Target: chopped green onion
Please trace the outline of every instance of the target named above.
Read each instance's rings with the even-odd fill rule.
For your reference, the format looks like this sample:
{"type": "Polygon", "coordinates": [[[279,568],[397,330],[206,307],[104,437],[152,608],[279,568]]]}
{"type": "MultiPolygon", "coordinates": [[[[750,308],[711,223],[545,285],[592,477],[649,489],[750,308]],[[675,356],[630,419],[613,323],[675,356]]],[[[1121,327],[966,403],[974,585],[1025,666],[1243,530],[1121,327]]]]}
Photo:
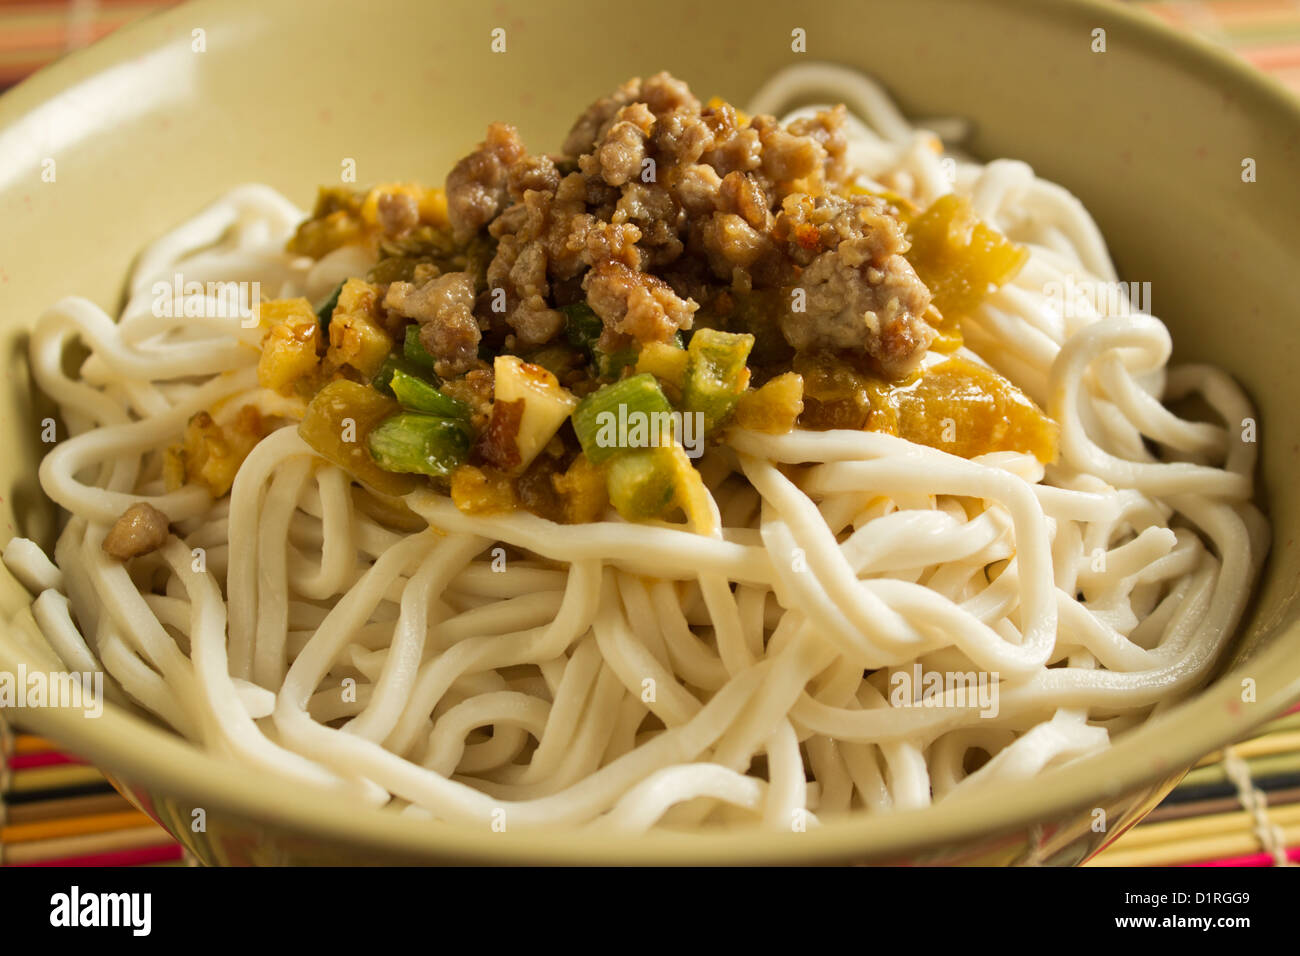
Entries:
{"type": "Polygon", "coordinates": [[[631,521],[641,521],[659,517],[675,498],[675,471],[670,447],[631,449],[618,456],[610,463],[607,475],[607,488],[610,501],[624,518],[631,521]]]}
{"type": "Polygon", "coordinates": [[[563,306],[560,310],[567,317],[565,330],[568,343],[591,357],[598,378],[617,379],[627,367],[634,366],[637,360],[637,348],[631,347],[607,353],[601,350],[597,344],[604,329],[603,320],[584,302],[563,306]]]}
{"type": "Polygon", "coordinates": [[[394,376],[399,370],[418,377],[422,372],[397,353],[392,353],[384,361],[379,370],[371,380],[371,386],[389,397],[394,397],[391,383],[394,376]]]}
{"type": "Polygon", "coordinates": [[[603,322],[584,301],[565,306],[559,310],[566,315],[566,335],[570,344],[589,353],[594,351],[596,343],[603,331],[603,322]]]}
{"type": "Polygon", "coordinates": [[[329,325],[334,311],[338,303],[341,291],[346,281],[345,280],[337,285],[329,296],[315,310],[318,319],[323,333],[328,336],[329,325]]]}
{"type": "Polygon", "coordinates": [[[749,376],[746,361],[755,339],[751,334],[734,334],[701,327],[691,338],[683,388],[682,401],[685,411],[703,413],[707,431],[714,429],[728,417],[748,384],[749,376]]]}
{"type": "Polygon", "coordinates": [[[443,417],[469,421],[471,414],[471,408],[467,403],[443,393],[426,380],[399,368],[395,369],[389,384],[394,396],[404,408],[443,417]]]}
{"type": "Polygon", "coordinates": [[[449,476],[467,458],[471,442],[471,430],[467,422],[411,412],[402,412],[386,419],[371,431],[368,438],[368,447],[376,463],[383,469],[390,472],[422,474],[439,477],[449,476]]]}
{"type": "Polygon", "coordinates": [[[435,384],[410,362],[395,353],[388,356],[371,383],[374,388],[384,394],[394,398],[406,409],[444,417],[469,421],[471,410],[467,403],[441,392],[435,384]]]}
{"type": "Polygon", "coordinates": [[[598,349],[593,352],[595,360],[597,375],[601,378],[617,379],[625,368],[635,366],[638,358],[638,349],[629,347],[610,353],[603,352],[598,349]]]}
{"type": "Polygon", "coordinates": [[[411,364],[431,371],[434,367],[434,358],[423,345],[419,338],[420,324],[411,324],[406,326],[403,347],[403,356],[411,364]]]}
{"type": "Polygon", "coordinates": [[[647,431],[671,420],[672,408],[654,376],[648,373],[642,373],[604,387],[582,400],[572,414],[574,429],[587,458],[594,464],[602,464],[627,447],[628,430],[637,426],[647,431]]]}

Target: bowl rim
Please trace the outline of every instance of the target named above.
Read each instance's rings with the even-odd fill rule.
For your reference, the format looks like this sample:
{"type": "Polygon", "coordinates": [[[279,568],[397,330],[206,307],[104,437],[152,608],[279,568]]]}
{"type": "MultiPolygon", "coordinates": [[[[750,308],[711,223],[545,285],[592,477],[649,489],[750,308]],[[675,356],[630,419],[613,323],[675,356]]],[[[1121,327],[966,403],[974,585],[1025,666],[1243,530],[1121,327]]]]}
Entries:
{"type": "MultiPolygon", "coordinates": [[[[395,858],[496,863],[590,863],[673,864],[685,862],[776,863],[795,864],[860,859],[885,860],[1025,827],[1176,779],[1199,757],[1244,735],[1300,699],[1300,620],[1278,628],[1270,644],[1249,660],[1258,695],[1256,705],[1243,709],[1235,680],[1241,663],[1195,695],[1122,737],[1103,753],[1032,778],[1033,804],[1028,817],[1020,795],[1025,784],[1001,783],[942,805],[881,815],[857,815],[797,834],[743,832],[620,836],[557,829],[511,832],[507,838],[489,839],[478,829],[406,818],[250,774],[161,727],[107,703],[100,719],[87,720],[77,708],[47,708],[19,711],[21,723],[88,756],[123,781],[217,811],[319,837],[334,845],[381,852],[395,858]],[[1157,731],[1166,750],[1154,757],[1144,749],[1157,731]]],[[[1202,37],[1183,33],[1145,11],[1096,0],[982,0],[990,4],[1082,18],[1122,30],[1148,54],[1202,71],[1254,100],[1258,108],[1300,131],[1300,102],[1279,82],[1202,37]]],[[[48,66],[0,97],[0,131],[61,92],[173,40],[174,30],[202,13],[224,21],[257,15],[257,0],[194,0],[144,17],[87,48],[48,66]]],[[[12,670],[43,655],[44,639],[28,608],[0,627],[0,667],[12,670]]]]}

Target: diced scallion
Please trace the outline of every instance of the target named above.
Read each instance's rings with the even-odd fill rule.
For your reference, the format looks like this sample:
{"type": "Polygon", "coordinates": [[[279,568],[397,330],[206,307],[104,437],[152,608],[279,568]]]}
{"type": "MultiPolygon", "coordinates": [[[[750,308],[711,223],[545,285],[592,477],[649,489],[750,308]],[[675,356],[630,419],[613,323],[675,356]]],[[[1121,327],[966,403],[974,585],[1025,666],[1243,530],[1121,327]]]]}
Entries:
{"type": "Polygon", "coordinates": [[[629,521],[640,521],[659,517],[674,501],[676,489],[676,472],[670,447],[628,449],[610,462],[607,477],[607,487],[610,501],[622,516],[629,521]]]}
{"type": "Polygon", "coordinates": [[[683,386],[683,406],[686,411],[703,413],[707,430],[713,430],[727,418],[747,386],[750,375],[746,363],[755,338],[749,334],[735,334],[701,327],[691,338],[683,386]]]}
{"type": "Polygon", "coordinates": [[[405,409],[442,417],[468,421],[472,411],[466,403],[439,391],[433,384],[403,368],[393,368],[388,384],[389,389],[397,400],[405,409]]]}
{"type": "Polygon", "coordinates": [[[432,371],[434,367],[434,358],[422,344],[419,337],[420,327],[417,323],[406,326],[403,347],[403,355],[406,360],[415,366],[432,371]]]}
{"type": "Polygon", "coordinates": [[[572,414],[574,428],[584,452],[593,464],[602,464],[630,445],[628,438],[631,429],[642,428],[648,438],[651,430],[671,420],[672,408],[654,376],[644,372],[606,386],[582,400],[572,414]]]}
{"type": "Polygon", "coordinates": [[[589,353],[594,351],[596,343],[603,331],[603,322],[584,301],[565,306],[560,310],[566,317],[566,336],[570,344],[589,353]]]}
{"type": "Polygon", "coordinates": [[[418,374],[416,368],[399,355],[395,353],[389,355],[371,380],[371,385],[386,396],[393,397],[393,391],[391,385],[394,375],[400,370],[413,374],[418,374]]]}
{"type": "Polygon", "coordinates": [[[323,333],[327,337],[330,322],[345,282],[340,282],[315,311],[323,333]]]}
{"type": "Polygon", "coordinates": [[[467,457],[471,441],[469,424],[458,420],[411,412],[403,412],[386,419],[371,431],[368,440],[369,451],[378,465],[388,472],[423,474],[438,477],[449,476],[467,457]]]}
{"type": "Polygon", "coordinates": [[[594,353],[597,376],[600,378],[617,379],[625,368],[634,367],[637,361],[638,353],[635,348],[624,348],[607,354],[597,348],[594,353]]]}

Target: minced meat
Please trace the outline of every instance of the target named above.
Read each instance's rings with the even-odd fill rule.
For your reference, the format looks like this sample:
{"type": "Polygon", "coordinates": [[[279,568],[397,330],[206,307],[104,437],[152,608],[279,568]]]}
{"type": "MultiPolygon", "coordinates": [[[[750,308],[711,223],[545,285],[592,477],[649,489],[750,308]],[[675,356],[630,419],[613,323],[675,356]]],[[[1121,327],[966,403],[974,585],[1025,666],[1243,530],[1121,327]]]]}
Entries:
{"type": "Polygon", "coordinates": [[[790,307],[777,324],[788,344],[796,350],[862,349],[891,375],[902,375],[914,365],[936,334],[925,319],[931,295],[907,261],[904,228],[882,199],[851,190],[845,158],[844,108],[838,107],[783,125],[770,116],[745,117],[726,103],[702,104],[682,81],[663,73],[630,81],[591,105],[574,124],[559,156],[530,155],[512,126],[494,122],[480,147],[456,165],[447,179],[448,215],[460,242],[484,230],[498,242],[487,270],[488,292],[475,302],[476,323],[468,316],[466,296],[422,319],[407,303],[415,293],[398,282],[388,296],[402,313],[434,324],[451,323],[445,334],[428,331],[426,344],[447,369],[468,368],[478,329],[504,322],[520,347],[539,348],[563,334],[562,297],[580,290],[605,327],[601,348],[629,342],[662,342],[692,327],[698,310],[720,291],[778,290],[790,307]]]}

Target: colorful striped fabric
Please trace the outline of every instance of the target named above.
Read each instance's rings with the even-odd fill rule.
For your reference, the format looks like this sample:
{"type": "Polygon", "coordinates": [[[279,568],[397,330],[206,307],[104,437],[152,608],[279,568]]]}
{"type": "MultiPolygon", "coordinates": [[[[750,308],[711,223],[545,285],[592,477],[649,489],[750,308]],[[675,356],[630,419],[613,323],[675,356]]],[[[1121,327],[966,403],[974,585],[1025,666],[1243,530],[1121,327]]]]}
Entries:
{"type": "Polygon", "coordinates": [[[0,866],[108,866],[163,865],[188,862],[182,847],[167,832],[113,789],[102,773],[77,756],[63,752],[55,742],[12,731],[0,717],[0,866]]]}
{"type": "Polygon", "coordinates": [[[16,83],[32,72],[54,61],[66,52],[84,47],[132,21],[160,9],[174,5],[180,0],[0,0],[0,90],[16,83]]]}
{"type": "Polygon", "coordinates": [[[1201,35],[1233,51],[1259,69],[1272,75],[1294,91],[1300,92],[1300,4],[1292,0],[1162,0],[1135,4],[1175,26],[1201,35]]]}
{"type": "MultiPolygon", "coordinates": [[[[1092,861],[1092,865],[1258,866],[1300,862],[1300,711],[1295,711],[1251,739],[1205,761],[1143,823],[1124,834],[1092,861]]],[[[5,865],[78,865],[109,866],[176,863],[184,860],[181,846],[113,791],[101,775],[78,758],[61,753],[55,744],[5,732],[0,720],[0,861],[5,865]]],[[[26,75],[140,17],[179,2],[169,0],[0,0],[0,91],[26,75]]],[[[1161,0],[1133,4],[1176,26],[1213,40],[1300,93],[1300,0],[1161,0]]]]}
{"type": "Polygon", "coordinates": [[[1300,861],[1300,704],[1287,714],[1263,726],[1253,737],[1204,758],[1166,799],[1137,826],[1123,834],[1089,863],[1094,866],[1255,866],[1288,865],[1300,861]]]}
{"type": "MultiPolygon", "coordinates": [[[[132,21],[160,9],[175,5],[181,0],[0,0],[0,90],[72,50],[79,49],[132,21]]],[[[1285,84],[1300,92],[1300,2],[1289,0],[1151,0],[1133,3],[1179,28],[1198,33],[1234,51],[1260,69],[1273,74],[1285,84]]]]}

